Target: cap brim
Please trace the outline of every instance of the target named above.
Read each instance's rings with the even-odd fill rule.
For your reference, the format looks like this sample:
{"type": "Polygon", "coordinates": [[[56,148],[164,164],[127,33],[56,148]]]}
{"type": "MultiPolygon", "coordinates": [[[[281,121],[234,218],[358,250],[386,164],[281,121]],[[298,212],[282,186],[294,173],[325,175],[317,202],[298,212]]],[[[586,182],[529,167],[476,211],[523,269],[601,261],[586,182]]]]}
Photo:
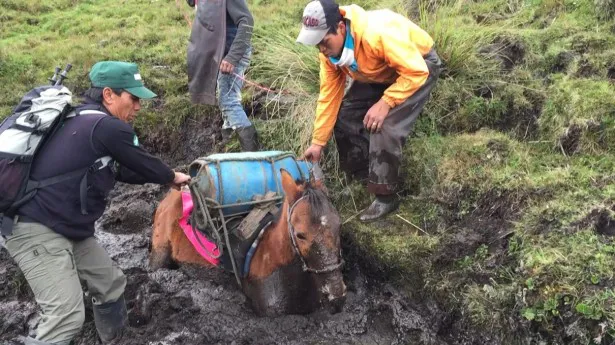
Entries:
{"type": "Polygon", "coordinates": [[[306,30],[304,27],[300,32],[296,41],[296,42],[301,43],[305,45],[310,45],[314,46],[319,44],[323,39],[326,35],[329,29],[317,30],[306,30]]]}
{"type": "Polygon", "coordinates": [[[135,96],[141,99],[149,99],[157,97],[155,93],[143,86],[139,86],[141,87],[128,88],[124,89],[126,91],[134,96],[135,96]]]}

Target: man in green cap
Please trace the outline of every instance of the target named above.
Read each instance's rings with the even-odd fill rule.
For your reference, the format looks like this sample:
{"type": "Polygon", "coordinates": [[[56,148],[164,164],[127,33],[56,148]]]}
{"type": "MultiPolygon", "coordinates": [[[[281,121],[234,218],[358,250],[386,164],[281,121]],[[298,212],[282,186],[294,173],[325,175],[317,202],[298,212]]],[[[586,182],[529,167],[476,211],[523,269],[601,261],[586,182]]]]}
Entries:
{"type": "Polygon", "coordinates": [[[42,148],[32,166],[31,180],[41,181],[58,176],[73,176],[60,182],[38,189],[36,195],[18,209],[12,235],[6,236],[5,246],[24,274],[42,311],[42,317],[37,329],[36,339],[26,338],[25,344],[49,344],[68,345],[80,330],[85,320],[85,312],[80,280],[85,280],[93,304],[95,325],[103,343],[108,343],[119,338],[127,321],[127,313],[124,295],[126,277],[94,238],[94,222],[105,212],[106,198],[117,180],[133,184],[154,183],[176,187],[189,181],[189,176],[172,170],[159,159],[149,154],[139,145],[136,134],[129,123],[140,109],[140,100],[157,96],[145,86],[136,65],[124,62],[106,61],[94,64],[90,72],[91,88],[86,91],[84,103],[76,107],[75,112],[42,148]],[[83,175],[74,175],[80,171],[84,171],[83,175]]]}

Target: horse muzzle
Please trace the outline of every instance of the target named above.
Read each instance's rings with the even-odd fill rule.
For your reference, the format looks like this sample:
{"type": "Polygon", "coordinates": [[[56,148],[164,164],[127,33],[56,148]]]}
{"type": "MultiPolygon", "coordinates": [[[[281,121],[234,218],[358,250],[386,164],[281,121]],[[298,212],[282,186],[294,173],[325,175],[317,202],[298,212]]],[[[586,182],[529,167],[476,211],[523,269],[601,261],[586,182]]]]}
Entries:
{"type": "Polygon", "coordinates": [[[346,298],[345,293],[343,296],[335,298],[326,302],[326,306],[330,314],[336,314],[341,312],[342,311],[345,304],[346,298]]]}
{"type": "Polygon", "coordinates": [[[322,289],[323,297],[325,297],[325,304],[331,314],[333,314],[341,312],[345,303],[347,290],[340,273],[339,276],[332,280],[327,280],[327,282],[322,289]]]}

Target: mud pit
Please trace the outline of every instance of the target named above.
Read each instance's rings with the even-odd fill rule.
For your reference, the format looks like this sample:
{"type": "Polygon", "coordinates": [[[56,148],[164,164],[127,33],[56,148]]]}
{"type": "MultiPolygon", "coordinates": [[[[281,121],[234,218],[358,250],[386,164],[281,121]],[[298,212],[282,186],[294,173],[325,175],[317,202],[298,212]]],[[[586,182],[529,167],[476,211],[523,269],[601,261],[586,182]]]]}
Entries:
{"type": "MultiPolygon", "coordinates": [[[[361,257],[361,262],[370,262],[363,255],[359,256],[346,238],[343,242],[346,263],[344,275],[348,290],[346,305],[341,313],[331,315],[324,309],[309,315],[290,315],[275,317],[256,317],[235,282],[232,272],[189,266],[151,271],[147,266],[152,221],[154,210],[168,189],[155,185],[134,186],[118,183],[110,196],[110,203],[105,213],[98,222],[96,235],[99,241],[127,275],[128,283],[125,294],[129,313],[129,327],[119,345],[132,344],[164,345],[177,344],[408,344],[444,344],[436,335],[443,322],[430,315],[442,315],[434,306],[415,305],[386,282],[386,277],[368,277],[362,273],[357,257],[361,257]]],[[[4,248],[0,248],[0,344],[20,344],[19,336],[33,335],[40,318],[38,308],[24,278],[4,248]]],[[[166,138],[155,134],[144,138],[145,145],[176,166],[183,166],[196,157],[195,145],[190,144],[183,147],[163,142],[151,141],[152,137],[166,138]]],[[[199,123],[186,129],[183,136],[207,138],[196,147],[213,147],[220,138],[219,133],[211,134],[211,124],[206,118],[199,123]],[[204,129],[209,132],[207,136],[199,136],[195,132],[204,129]]],[[[86,291],[86,322],[74,345],[99,344],[86,291]]]]}
{"type": "MultiPolygon", "coordinates": [[[[149,344],[153,345],[182,344],[374,344],[438,343],[433,332],[434,323],[419,313],[421,309],[410,304],[392,287],[365,277],[354,259],[350,248],[345,248],[347,263],[344,273],[349,291],[343,312],[331,315],[325,309],[306,316],[290,315],[275,317],[256,317],[236,284],[231,272],[190,266],[152,271],[147,266],[152,213],[166,190],[156,185],[134,186],[119,184],[112,194],[112,200],[105,214],[98,223],[97,236],[110,255],[120,266],[128,277],[126,296],[129,312],[129,326],[126,337],[117,344],[149,344]]],[[[2,249],[0,265],[0,344],[19,344],[16,338],[20,335],[32,334],[39,319],[37,307],[29,290],[6,251],[2,249]]],[[[74,344],[97,344],[97,339],[90,307],[86,303],[87,313],[86,324],[74,344]]]]}

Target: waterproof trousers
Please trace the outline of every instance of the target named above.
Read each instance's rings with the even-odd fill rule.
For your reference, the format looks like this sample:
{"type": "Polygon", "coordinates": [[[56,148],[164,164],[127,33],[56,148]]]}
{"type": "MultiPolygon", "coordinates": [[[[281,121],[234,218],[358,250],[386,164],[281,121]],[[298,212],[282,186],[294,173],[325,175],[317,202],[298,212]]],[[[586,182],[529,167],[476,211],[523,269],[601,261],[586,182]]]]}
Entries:
{"type": "Polygon", "coordinates": [[[73,241],[36,222],[17,222],[11,236],[6,237],[5,246],[25,276],[38,304],[42,310],[42,318],[38,326],[36,339],[42,342],[61,345],[68,344],[81,329],[85,318],[85,311],[80,279],[85,281],[94,305],[100,305],[118,300],[123,294],[126,284],[126,278],[122,271],[114,264],[109,256],[93,237],[78,241],[73,241]]]}
{"type": "Polygon", "coordinates": [[[343,99],[334,129],[334,133],[339,155],[341,168],[349,174],[361,180],[367,180],[368,190],[372,194],[385,195],[396,193],[401,183],[400,171],[402,154],[402,149],[417,119],[429,98],[439,76],[441,68],[441,60],[433,49],[424,58],[430,73],[426,82],[410,97],[403,103],[392,109],[387,116],[379,133],[371,133],[363,126],[363,120],[367,112],[374,104],[380,100],[384,92],[390,85],[384,84],[371,84],[354,81],[343,99]]]}

